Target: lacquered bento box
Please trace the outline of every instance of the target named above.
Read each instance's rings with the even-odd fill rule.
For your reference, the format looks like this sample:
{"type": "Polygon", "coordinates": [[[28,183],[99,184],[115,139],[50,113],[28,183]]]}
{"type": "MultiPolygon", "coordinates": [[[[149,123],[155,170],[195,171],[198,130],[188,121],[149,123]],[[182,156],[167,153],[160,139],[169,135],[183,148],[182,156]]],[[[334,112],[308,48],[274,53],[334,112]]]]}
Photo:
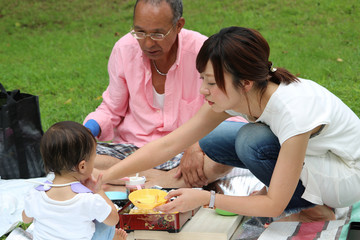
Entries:
{"type": "Polygon", "coordinates": [[[182,213],[177,212],[175,213],[154,213],[138,214],[140,213],[133,214],[129,211],[134,208],[134,205],[129,201],[118,211],[119,215],[119,222],[117,227],[122,228],[128,232],[136,230],[154,230],[167,231],[172,233],[179,232],[186,222],[192,218],[198,210],[198,209],[182,213]]]}

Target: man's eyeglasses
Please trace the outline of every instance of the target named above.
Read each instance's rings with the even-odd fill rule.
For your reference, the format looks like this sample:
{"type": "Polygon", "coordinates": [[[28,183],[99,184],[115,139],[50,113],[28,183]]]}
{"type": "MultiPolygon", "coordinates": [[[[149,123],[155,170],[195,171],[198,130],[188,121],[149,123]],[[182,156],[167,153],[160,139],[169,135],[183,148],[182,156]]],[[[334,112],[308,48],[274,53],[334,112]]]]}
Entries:
{"type": "Polygon", "coordinates": [[[175,26],[174,24],[166,34],[158,33],[149,33],[133,31],[131,33],[134,38],[139,39],[146,39],[144,38],[149,37],[153,40],[158,41],[162,41],[171,31],[174,27],[175,26]]]}

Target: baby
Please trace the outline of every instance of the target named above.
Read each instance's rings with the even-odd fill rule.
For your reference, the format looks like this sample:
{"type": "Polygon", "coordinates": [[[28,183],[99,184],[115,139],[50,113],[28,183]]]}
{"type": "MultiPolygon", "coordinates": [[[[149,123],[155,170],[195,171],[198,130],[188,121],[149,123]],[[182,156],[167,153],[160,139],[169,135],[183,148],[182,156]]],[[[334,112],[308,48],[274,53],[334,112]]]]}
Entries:
{"type": "Polygon", "coordinates": [[[101,176],[96,180],[92,179],[92,174],[96,152],[96,141],[90,131],[79,123],[68,121],[57,123],[50,127],[42,138],[40,148],[46,170],[55,174],[53,182],[47,181],[34,189],[30,190],[25,199],[25,206],[22,214],[23,222],[26,223],[34,222],[34,239],[106,239],[125,240],[127,236],[126,232],[122,229],[116,229],[115,226],[119,221],[119,217],[116,209],[114,205],[101,188],[101,176]]]}

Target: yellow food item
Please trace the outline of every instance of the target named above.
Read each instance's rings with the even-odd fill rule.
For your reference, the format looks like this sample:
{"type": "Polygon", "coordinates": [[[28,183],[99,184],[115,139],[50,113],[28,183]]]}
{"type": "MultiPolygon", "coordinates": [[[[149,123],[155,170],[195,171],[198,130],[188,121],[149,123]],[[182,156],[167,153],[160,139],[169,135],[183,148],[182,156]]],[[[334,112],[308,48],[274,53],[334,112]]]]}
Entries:
{"type": "Polygon", "coordinates": [[[160,214],[160,212],[152,210],[153,209],[131,209],[129,213],[130,214],[160,214]]]}

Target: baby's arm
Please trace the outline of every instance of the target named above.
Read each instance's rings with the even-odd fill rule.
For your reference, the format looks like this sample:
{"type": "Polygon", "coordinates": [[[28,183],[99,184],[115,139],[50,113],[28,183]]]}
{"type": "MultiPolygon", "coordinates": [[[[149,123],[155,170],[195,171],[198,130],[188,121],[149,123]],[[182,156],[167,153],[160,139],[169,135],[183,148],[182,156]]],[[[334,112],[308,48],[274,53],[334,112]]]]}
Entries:
{"type": "Polygon", "coordinates": [[[112,226],[116,225],[119,221],[119,216],[116,208],[112,201],[106,196],[105,192],[101,189],[102,183],[102,174],[99,174],[97,179],[95,180],[91,175],[89,178],[82,182],[85,186],[92,190],[95,193],[100,195],[106,202],[111,208],[111,211],[107,218],[102,222],[106,224],[107,225],[112,226]]]}
{"type": "Polygon", "coordinates": [[[24,223],[31,223],[33,220],[33,218],[31,218],[26,215],[24,210],[23,209],[22,215],[22,219],[24,223]]]}
{"type": "Polygon", "coordinates": [[[119,216],[116,208],[112,201],[108,198],[103,190],[101,190],[96,193],[103,197],[106,202],[111,206],[111,211],[107,218],[102,222],[106,224],[107,225],[112,226],[116,225],[119,221],[119,216]]]}

